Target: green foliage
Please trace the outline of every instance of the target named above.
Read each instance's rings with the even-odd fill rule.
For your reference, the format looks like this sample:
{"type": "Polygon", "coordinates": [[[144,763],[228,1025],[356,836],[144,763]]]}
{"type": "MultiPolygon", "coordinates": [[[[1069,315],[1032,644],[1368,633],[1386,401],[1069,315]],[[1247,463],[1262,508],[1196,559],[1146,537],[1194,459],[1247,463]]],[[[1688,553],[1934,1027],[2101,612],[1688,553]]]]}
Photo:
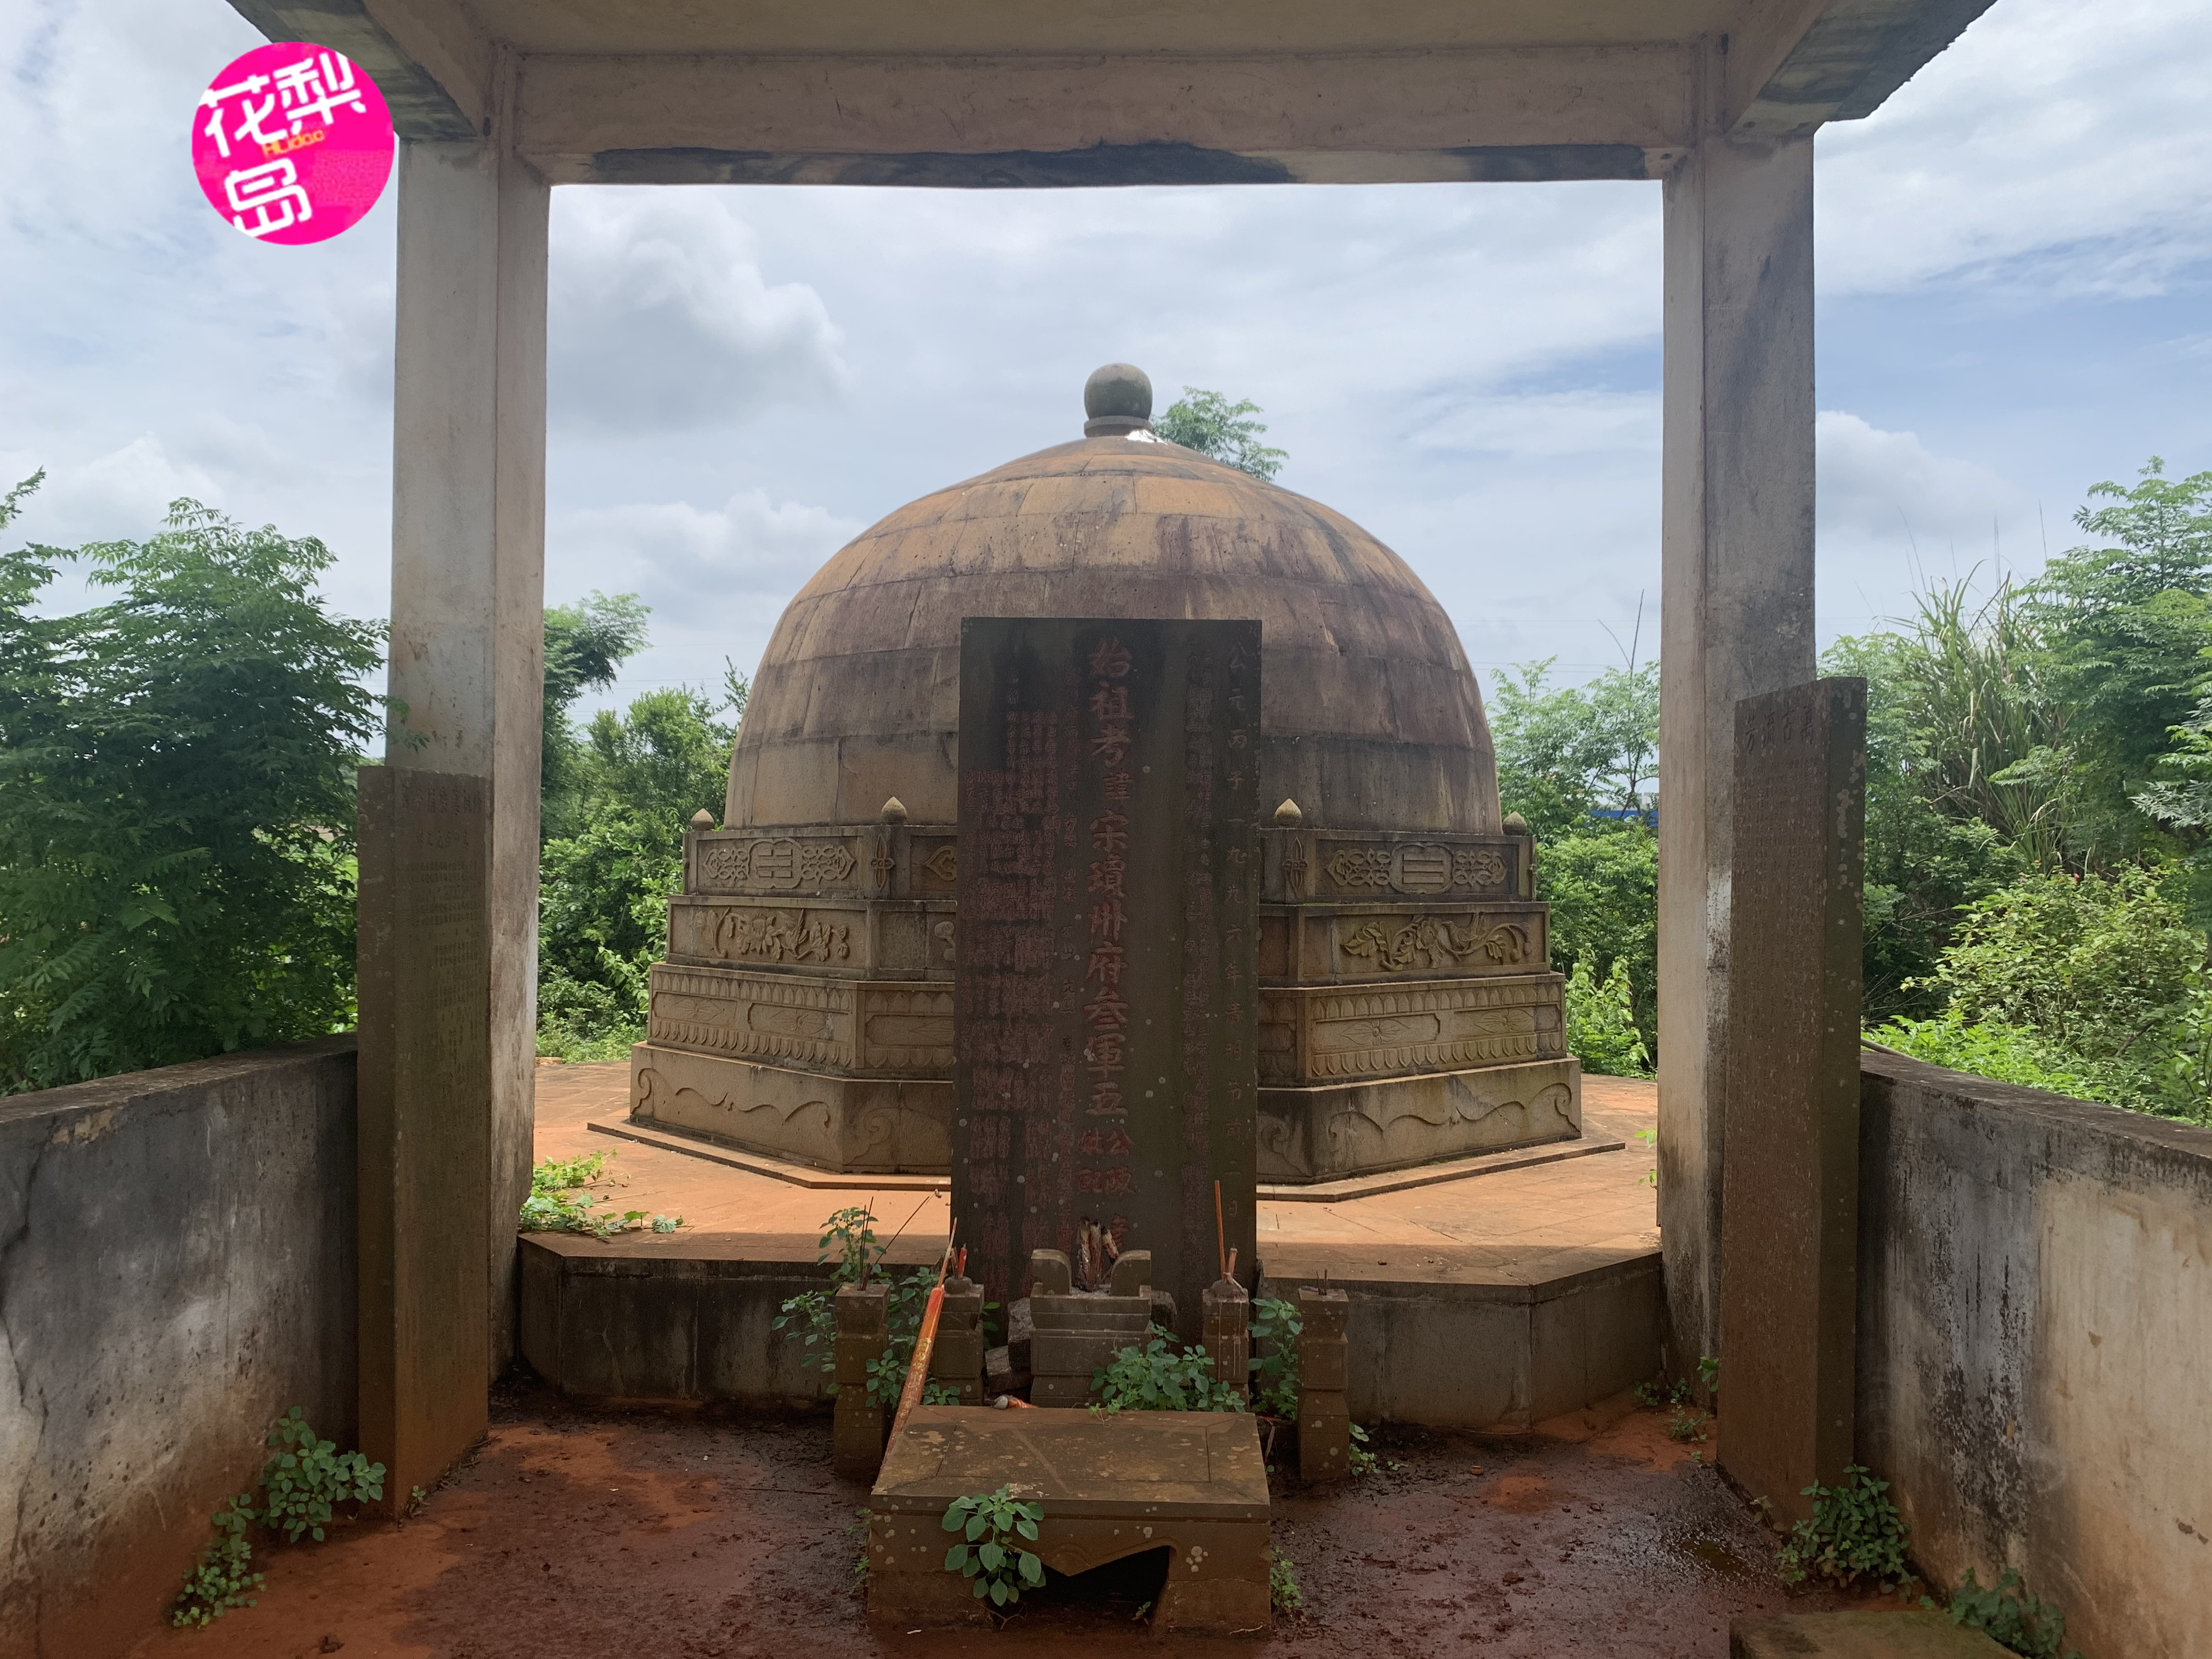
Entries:
{"type": "Polygon", "coordinates": [[[1928,1020],[1895,1019],[1868,1033],[1872,1041],[1929,1063],[1996,1080],[2082,1099],[2094,1085],[2033,1031],[1999,1021],[1968,1022],[1955,1011],[1949,1011],[1928,1020]]]}
{"type": "Polygon", "coordinates": [[[623,663],[648,644],[647,608],[635,593],[609,597],[596,592],[574,605],[547,607],[544,621],[544,703],[541,757],[541,839],[550,839],[574,832],[580,806],[575,767],[577,744],[568,711],[584,691],[612,686],[623,663]]]}
{"type": "Polygon", "coordinates": [[[214,1534],[188,1574],[170,1618],[174,1626],[206,1626],[233,1607],[256,1606],[256,1600],[246,1592],[263,1587],[264,1575],[250,1570],[252,1552],[246,1531],[257,1518],[250,1498],[241,1494],[213,1516],[214,1534]]]}
{"type": "Polygon", "coordinates": [[[610,1152],[595,1152],[565,1159],[554,1158],[539,1161],[532,1169],[532,1190],[521,1209],[518,1225],[522,1231],[568,1231],[605,1239],[624,1231],[648,1227],[656,1233],[672,1233],[683,1224],[682,1217],[659,1214],[651,1216],[641,1209],[617,1212],[597,1207],[606,1200],[585,1189],[605,1177],[605,1164],[614,1155],[610,1152]]]}
{"type": "Polygon", "coordinates": [[[1093,1372],[1092,1389],[1100,1407],[1111,1413],[1126,1409],[1240,1412],[1247,1407],[1243,1395],[1235,1389],[1214,1379],[1212,1359],[1200,1346],[1179,1351],[1164,1338],[1153,1336],[1142,1346],[1122,1347],[1108,1364],[1093,1372]]]}
{"type": "MultiPolygon", "coordinates": [[[[0,555],[0,1093],[40,1088],[334,1031],[351,1021],[354,958],[354,775],[359,755],[379,730],[378,700],[361,684],[382,663],[380,626],[330,615],[314,586],[332,557],[322,543],[240,526],[190,501],[179,501],[154,538],[61,550],[37,547],[0,555]],[[109,601],[68,616],[40,615],[40,600],[64,562],[78,562],[109,601]]],[[[15,518],[35,477],[0,500],[0,526],[15,518]]]]}
{"type": "Polygon", "coordinates": [[[956,1498],[943,1515],[942,1529],[962,1534],[965,1541],[954,1544],[945,1555],[945,1570],[959,1572],[972,1581],[972,1594],[979,1599],[988,1598],[995,1607],[1018,1602],[1023,1587],[1036,1589],[1046,1582],[1041,1558],[1021,1545],[1036,1540],[1042,1514],[1040,1505],[1014,1501],[1008,1486],[996,1491],[956,1498]]]}
{"type": "Polygon", "coordinates": [[[1802,1491],[1814,1500],[1813,1516],[1797,1523],[1779,1559],[1784,1581],[1794,1585],[1814,1577],[1848,1589],[1862,1577],[1874,1578],[1886,1590],[1910,1577],[1906,1563],[1907,1528],[1887,1494],[1888,1483],[1874,1478],[1863,1466],[1849,1465],[1840,1483],[1832,1487],[1814,1483],[1802,1491]]]}
{"type": "Polygon", "coordinates": [[[1488,706],[1503,808],[1522,815],[1539,843],[1536,896],[1551,905],[1552,959],[1563,969],[1584,967],[1595,997],[1583,1000],[1584,1018],[1595,1020],[1589,1044],[1601,1062],[1575,1050],[1590,1069],[1648,1076],[1656,1039],[1656,836],[1646,819],[1656,805],[1659,669],[1655,662],[1609,670],[1582,686],[1553,687],[1548,660],[1518,665],[1492,684],[1488,706]],[[1620,1029],[1616,984],[1625,981],[1634,1037],[1620,1029]],[[1639,1044],[1644,1054],[1638,1070],[1625,1070],[1639,1044]]]}
{"type": "Polygon", "coordinates": [[[1685,1405],[1692,1399],[1693,1387],[1686,1378],[1677,1378],[1670,1384],[1662,1381],[1650,1381],[1636,1385],[1632,1391],[1632,1397],[1639,1406],[1652,1409],[1685,1405]]]}
{"type": "Polygon", "coordinates": [[[1188,447],[1263,481],[1272,482],[1287,459],[1286,452],[1262,445],[1258,440],[1268,428],[1253,417],[1263,412],[1256,404],[1244,399],[1232,404],[1223,393],[1186,386],[1182,395],[1153,422],[1154,433],[1164,441],[1188,447]]]}
{"type": "Polygon", "coordinates": [[[2153,456],[2132,487],[2106,481],[2087,492],[2104,506],[2084,506],[2075,516],[2079,527],[2112,544],[2076,547],[2051,560],[2027,595],[2046,642],[2047,672],[2055,694],[2072,713],[2064,773],[2086,805],[2076,843],[2109,860],[2143,848],[2150,827],[2134,799],[2154,777],[2173,728],[2186,724],[2207,686],[2206,654],[2212,632],[2212,470],[2168,480],[2161,459],[2153,456]]]}
{"type": "Polygon", "coordinates": [[[1568,1048],[1587,1073],[1622,1077],[1650,1077],[1652,1071],[1650,1058],[1636,1019],[1634,994],[1629,980],[1627,961],[1616,957],[1603,985],[1597,985],[1591,978],[1589,958],[1577,960],[1565,988],[1565,1036],[1568,1048]]]}
{"type": "Polygon", "coordinates": [[[1386,1469],[1395,1471],[1403,1468],[1402,1463],[1395,1461],[1386,1462],[1371,1449],[1370,1434],[1360,1425],[1355,1423],[1348,1425],[1349,1446],[1348,1450],[1349,1472],[1354,1476],[1364,1476],[1382,1472],[1386,1469]]]}
{"type": "Polygon", "coordinates": [[[1553,687],[1548,683],[1553,658],[1507,670],[1492,684],[1488,711],[1504,810],[1520,811],[1541,842],[1589,832],[1593,811],[1647,813],[1654,805],[1657,769],[1658,665],[1655,662],[1607,671],[1583,686],[1553,687]]]}
{"type": "Polygon", "coordinates": [[[1300,1378],[1297,1341],[1303,1329],[1303,1321],[1296,1304],[1282,1298],[1260,1297],[1253,1299],[1249,1328],[1252,1351],[1250,1364],[1251,1407],[1256,1413],[1285,1421],[1297,1420],[1300,1378]]]}
{"type": "Polygon", "coordinates": [[[289,1541],[296,1543],[304,1534],[321,1542],[336,1504],[381,1499],[386,1466],[370,1462],[359,1451],[338,1454],[333,1442],[319,1439],[305,1421],[302,1408],[295,1406],[277,1421],[265,1442],[278,1450],[264,1468],[262,1480],[267,1504],[257,1519],[268,1528],[283,1532],[289,1541]]]}
{"type": "MultiPolygon", "coordinates": [[[[2069,1079],[2065,1092],[2163,1115],[2203,1118],[2212,1115],[2206,1055],[2212,1048],[2212,994],[2205,982],[2206,939],[2160,891],[2154,874],[2139,866],[2124,865],[2109,876],[2029,875],[1969,906],[1936,975],[1948,995],[1942,1036],[1957,1036],[1960,1055],[2032,1060],[2051,1078],[2069,1079]]],[[[1917,1033],[1892,1045],[1903,1048],[1930,1039],[1917,1033]]]]}
{"type": "MultiPolygon", "coordinates": [[[[840,1388],[835,1378],[836,1287],[866,1283],[877,1276],[888,1245],[875,1235],[873,1212],[866,1206],[849,1206],[826,1218],[817,1244],[817,1265],[835,1262],[831,1287],[803,1292],[782,1303],[771,1327],[801,1346],[800,1366],[830,1374],[826,1392],[834,1396],[840,1388]]],[[[884,1352],[869,1361],[866,1394],[871,1404],[895,1406],[902,1391],[930,1293],[938,1281],[934,1270],[919,1267],[902,1277],[884,1273],[889,1341],[884,1352]]],[[[922,1404],[957,1404],[957,1391],[932,1381],[925,1381],[922,1404]]]]}
{"type": "Polygon", "coordinates": [[[1304,1598],[1291,1559],[1279,1549],[1270,1549],[1269,1583],[1271,1606],[1274,1613],[1289,1615],[1301,1614],[1304,1606],[1304,1598]]]}
{"type": "Polygon", "coordinates": [[[693,813],[721,803],[733,730],[717,717],[741,710],[749,687],[732,672],[726,701],[716,705],[687,687],[649,692],[634,700],[626,712],[599,711],[561,764],[575,805],[569,832],[548,839],[541,852],[539,1053],[571,1060],[620,1058],[644,1033],[650,965],[665,952],[668,897],[681,887],[683,836],[693,813]]]}
{"type": "MultiPolygon", "coordinates": [[[[2027,1659],[2081,1659],[2079,1653],[2064,1650],[2065,1620],[2056,1606],[2025,1592],[2018,1570],[2006,1568],[1996,1587],[1980,1587],[1973,1570],[1969,1568],[1946,1609],[1955,1624],[1984,1632],[1998,1644],[2027,1659]]],[[[1923,1595],[1922,1607],[1933,1610],[1939,1605],[1923,1595]]]]}

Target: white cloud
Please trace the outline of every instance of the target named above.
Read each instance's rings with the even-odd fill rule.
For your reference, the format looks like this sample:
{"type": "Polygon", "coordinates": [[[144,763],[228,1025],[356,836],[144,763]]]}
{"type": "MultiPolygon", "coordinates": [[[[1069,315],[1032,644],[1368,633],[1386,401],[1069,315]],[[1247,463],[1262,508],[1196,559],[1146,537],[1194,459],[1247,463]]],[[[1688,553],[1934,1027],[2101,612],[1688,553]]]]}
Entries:
{"type": "Polygon", "coordinates": [[[549,326],[550,418],[574,427],[624,431],[726,427],[779,404],[816,402],[836,396],[851,382],[840,335],[816,291],[801,283],[769,283],[763,275],[754,236],[722,193],[570,188],[556,193],[553,216],[549,326]]]}
{"type": "Polygon", "coordinates": [[[2017,535],[2034,522],[2035,501],[2008,480],[1972,462],[1933,453],[1913,432],[1883,431],[1849,411],[1827,410],[1817,416],[1819,532],[1825,544],[1900,541],[1917,547],[1923,556],[1966,546],[1984,551],[2001,544],[2008,526],[2017,535]]]}
{"type": "Polygon", "coordinates": [[[1819,136],[1820,254],[1824,289],[1832,293],[1897,291],[1945,272],[1966,271],[1987,280],[2021,279],[2004,262],[2029,261],[2034,287],[2125,296],[2159,292],[2185,266],[2212,255],[2212,106],[2205,67],[2212,57],[2212,9],[2199,0],[2003,0],[1865,122],[1832,125],[1819,136]]]}

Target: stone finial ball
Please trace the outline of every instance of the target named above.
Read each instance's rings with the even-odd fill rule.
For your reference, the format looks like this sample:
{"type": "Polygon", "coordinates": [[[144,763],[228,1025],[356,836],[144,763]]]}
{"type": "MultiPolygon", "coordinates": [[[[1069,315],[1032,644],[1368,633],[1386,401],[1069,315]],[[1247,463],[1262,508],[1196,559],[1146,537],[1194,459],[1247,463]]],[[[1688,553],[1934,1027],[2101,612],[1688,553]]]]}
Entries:
{"type": "Polygon", "coordinates": [[[1094,371],[1086,381],[1084,396],[1086,416],[1094,419],[1114,417],[1148,422],[1152,410],[1152,388],[1147,374],[1133,365],[1112,362],[1094,371]]]}

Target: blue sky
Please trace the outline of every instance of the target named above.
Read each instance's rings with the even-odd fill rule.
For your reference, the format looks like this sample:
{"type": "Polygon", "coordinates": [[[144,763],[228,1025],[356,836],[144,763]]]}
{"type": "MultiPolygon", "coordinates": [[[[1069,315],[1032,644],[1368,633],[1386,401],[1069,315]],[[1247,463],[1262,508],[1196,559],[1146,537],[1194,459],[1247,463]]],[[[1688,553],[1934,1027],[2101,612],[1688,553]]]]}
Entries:
{"type": "MultiPolygon", "coordinates": [[[[636,590],[656,607],[655,641],[615,695],[752,665],[783,599],[845,538],[912,496],[1077,433],[1082,378],[1102,361],[1137,361],[1166,394],[1190,383],[1257,399],[1290,460],[1280,481],[1348,513],[1394,545],[1438,592],[1480,668],[1550,655],[1575,678],[1613,659],[1644,594],[1649,641],[1658,586],[1659,186],[1589,183],[1032,193],[707,189],[557,191],[554,215],[548,594],[636,590]]],[[[2212,0],[2002,0],[1873,118],[1826,129],[1818,146],[1821,634],[1858,630],[1905,605],[1918,570],[2027,569],[2078,539],[2069,520],[2085,487],[2162,453],[2176,471],[2212,467],[2212,0]]],[[[0,476],[51,475],[18,532],[53,544],[148,533],[177,494],[331,543],[332,600],[356,615],[388,609],[392,202],[332,244],[274,248],[237,235],[203,204],[189,168],[186,123],[206,78],[259,38],[220,0],[18,0],[0,12],[0,140],[17,160],[0,218],[0,476]]]]}

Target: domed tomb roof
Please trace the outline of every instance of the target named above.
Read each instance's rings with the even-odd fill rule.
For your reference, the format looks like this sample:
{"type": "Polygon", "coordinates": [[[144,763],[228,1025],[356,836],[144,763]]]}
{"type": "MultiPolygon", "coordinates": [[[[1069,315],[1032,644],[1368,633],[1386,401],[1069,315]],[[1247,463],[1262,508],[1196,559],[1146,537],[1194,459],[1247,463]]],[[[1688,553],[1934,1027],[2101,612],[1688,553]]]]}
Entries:
{"type": "Polygon", "coordinates": [[[1295,799],[1309,828],[1496,833],[1501,829],[1494,758],[1477,683],[1445,612],[1404,561],[1373,537],[1330,508],[1152,434],[1149,384],[1137,370],[1109,365],[1086,387],[1087,436],[1033,453],[898,508],[827,561],[786,608],[761,661],[731,763],[725,823],[735,828],[872,822],[892,795],[921,823],[956,822],[960,627],[969,615],[1260,620],[1263,638],[1261,789],[1265,804],[1295,799]]]}

